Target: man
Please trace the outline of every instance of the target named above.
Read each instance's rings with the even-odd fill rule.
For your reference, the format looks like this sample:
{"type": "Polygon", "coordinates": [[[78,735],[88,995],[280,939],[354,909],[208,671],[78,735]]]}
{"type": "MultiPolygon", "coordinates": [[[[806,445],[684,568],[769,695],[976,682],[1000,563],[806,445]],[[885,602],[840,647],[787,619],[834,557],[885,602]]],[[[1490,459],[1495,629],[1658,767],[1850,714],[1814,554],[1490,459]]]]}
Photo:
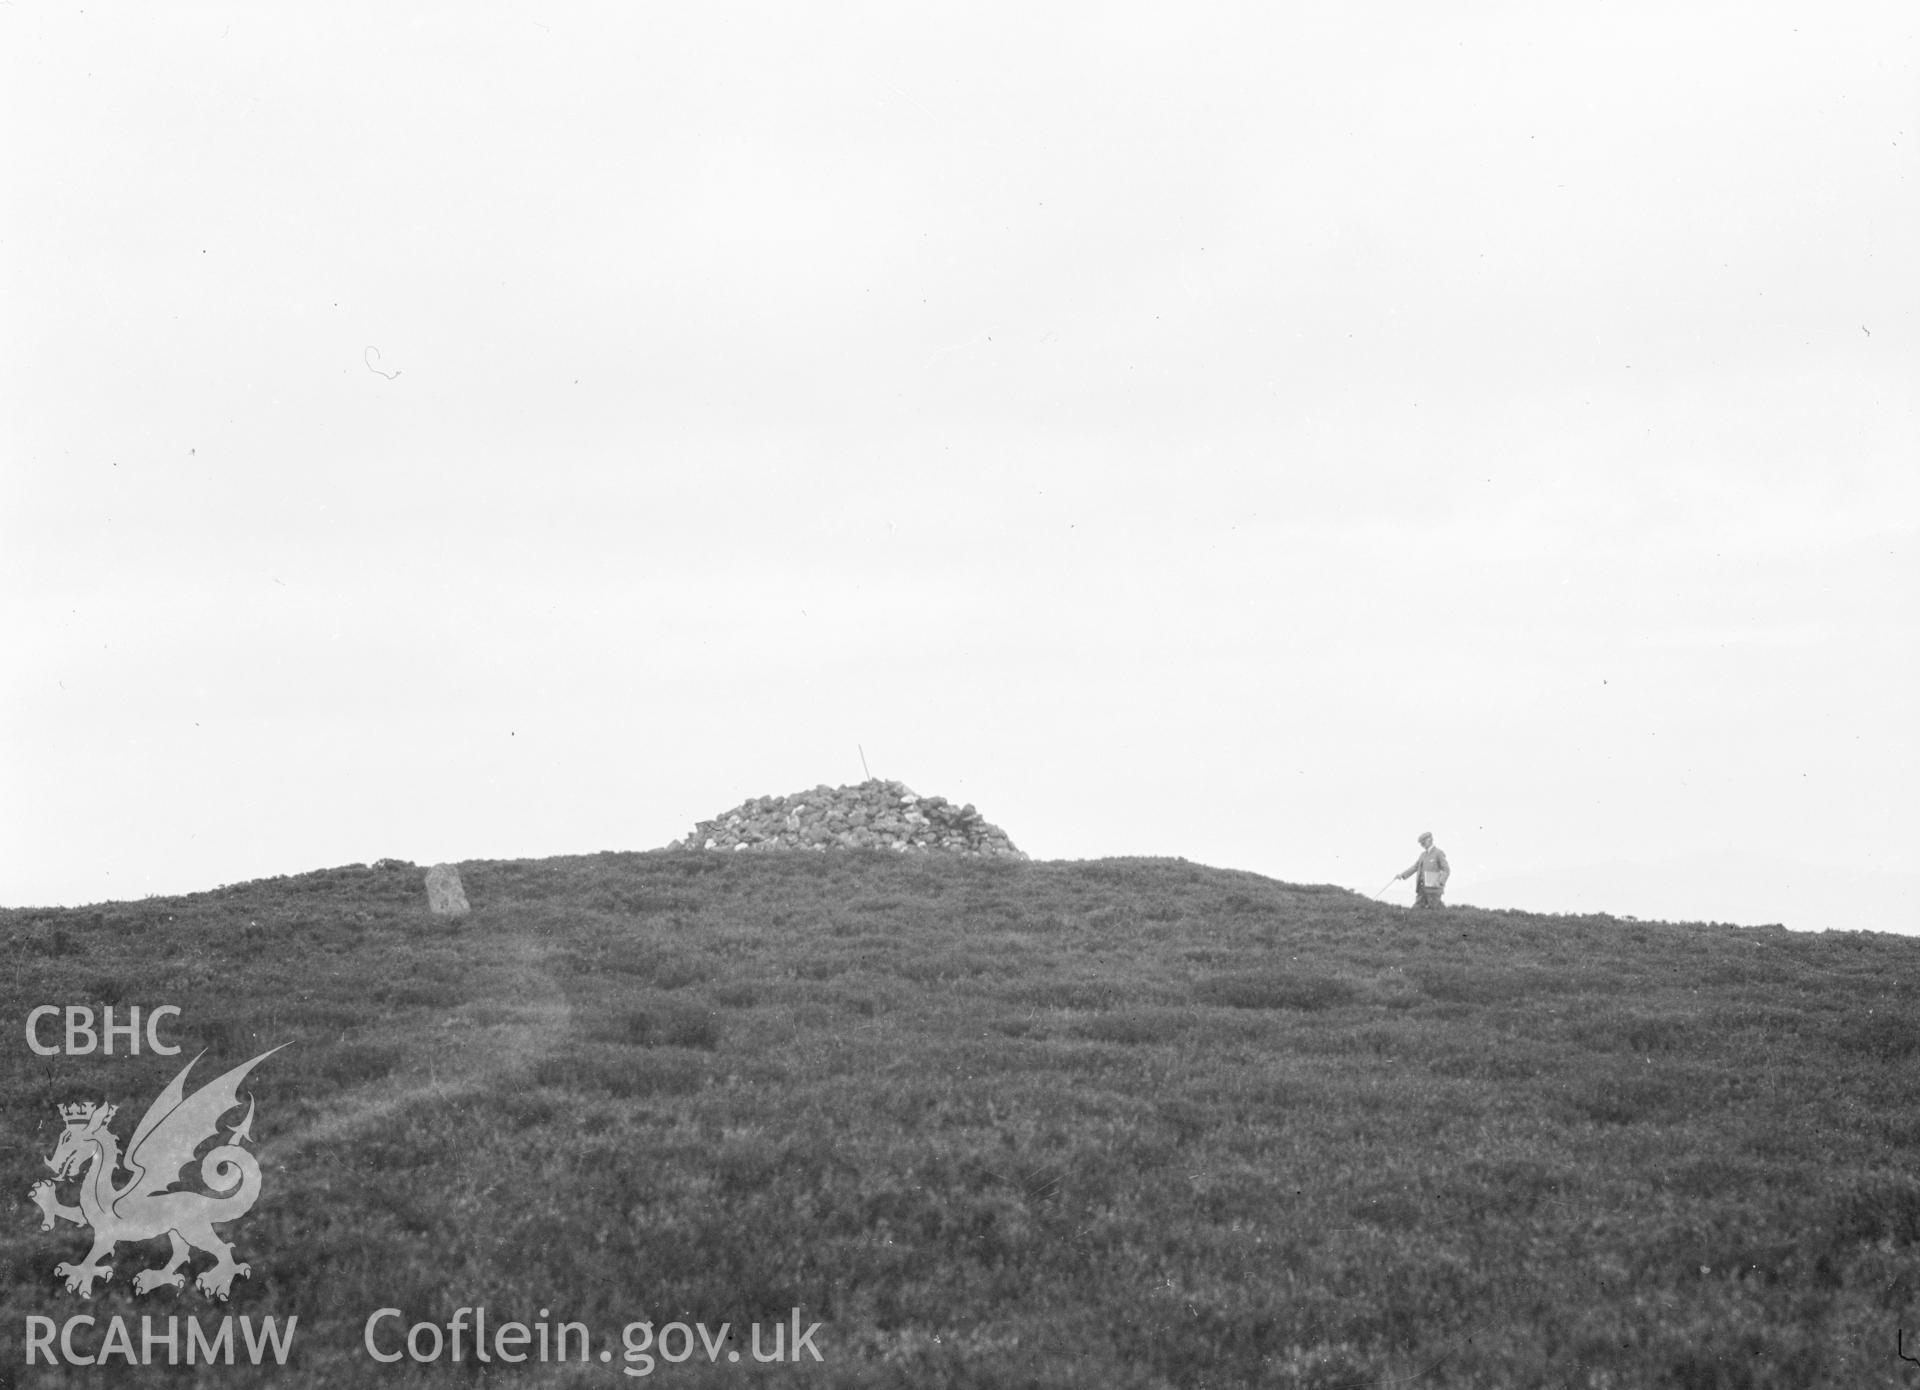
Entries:
{"type": "Polygon", "coordinates": [[[1422,851],[1415,863],[1395,877],[1404,879],[1417,874],[1415,906],[1421,908],[1438,908],[1443,906],[1442,895],[1451,870],[1444,851],[1434,845],[1431,832],[1423,832],[1418,838],[1422,851]]]}

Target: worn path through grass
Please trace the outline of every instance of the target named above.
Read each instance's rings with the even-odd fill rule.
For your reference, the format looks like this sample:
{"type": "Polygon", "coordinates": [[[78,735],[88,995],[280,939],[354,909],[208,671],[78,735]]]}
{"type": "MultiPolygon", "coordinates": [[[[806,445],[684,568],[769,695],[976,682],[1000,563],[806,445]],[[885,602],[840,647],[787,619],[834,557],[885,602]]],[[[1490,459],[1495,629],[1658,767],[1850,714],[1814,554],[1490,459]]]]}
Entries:
{"type": "Polygon", "coordinates": [[[526,1083],[531,1069],[561,1044],[574,1011],[547,964],[550,948],[545,940],[507,935],[490,942],[491,959],[483,981],[475,983],[482,997],[464,1004],[438,1028],[408,1037],[410,1058],[399,1070],[328,1099],[314,1116],[285,1136],[261,1145],[262,1168],[286,1168],[308,1151],[348,1143],[391,1122],[404,1109],[452,1103],[526,1083]]]}

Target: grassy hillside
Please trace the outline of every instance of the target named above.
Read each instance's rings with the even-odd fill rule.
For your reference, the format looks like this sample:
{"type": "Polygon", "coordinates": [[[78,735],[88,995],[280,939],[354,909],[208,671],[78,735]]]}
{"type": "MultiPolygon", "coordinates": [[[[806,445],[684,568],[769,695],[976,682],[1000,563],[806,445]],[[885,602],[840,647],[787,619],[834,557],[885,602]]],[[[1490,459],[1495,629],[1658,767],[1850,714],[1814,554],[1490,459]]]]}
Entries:
{"type": "Polygon", "coordinates": [[[206,1385],[464,1384],[474,1363],[377,1366],[361,1347],[368,1314],[400,1307],[383,1337],[484,1304],[492,1321],[581,1321],[613,1361],[481,1368],[520,1385],[1149,1386],[1846,1386],[1906,1384],[1895,1332],[1920,1355],[1919,939],[1387,907],[1350,894],[1162,860],[1024,864],[871,854],[705,855],[660,852],[461,866],[475,915],[454,925],[429,917],[415,868],[349,868],[95,910],[0,912],[7,949],[4,1187],[14,1195],[0,1275],[0,1385],[185,1382],[193,1372],[26,1368],[20,1340],[27,1315],[298,1315],[296,1347],[284,1371],[201,1370],[206,1385]],[[250,1079],[264,1195],[228,1233],[253,1270],[222,1309],[190,1290],[133,1296],[132,1273],[163,1261],[164,1242],[121,1247],[116,1277],[85,1304],[52,1279],[88,1242],[72,1224],[44,1234],[26,1195],[61,1133],[56,1102],[109,1099],[123,1142],[153,1096],[203,1046],[195,1083],[284,1042],[250,1079]],[[179,1005],[180,1057],[35,1058],[21,1033],[28,1009],[45,1004],[179,1005]],[[824,1360],[780,1369],[698,1353],[639,1382],[621,1374],[625,1324],[730,1323],[733,1350],[798,1307],[824,1360]]]}

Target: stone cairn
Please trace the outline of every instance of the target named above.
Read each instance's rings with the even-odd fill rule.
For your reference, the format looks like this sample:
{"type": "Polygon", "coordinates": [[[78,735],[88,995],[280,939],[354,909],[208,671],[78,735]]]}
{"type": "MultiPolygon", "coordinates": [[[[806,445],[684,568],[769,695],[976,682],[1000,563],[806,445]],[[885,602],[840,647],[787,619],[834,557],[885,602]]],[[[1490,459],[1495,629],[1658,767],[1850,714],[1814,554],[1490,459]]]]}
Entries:
{"type": "Polygon", "coordinates": [[[872,849],[1027,859],[1000,829],[985,821],[971,804],[956,807],[941,797],[920,797],[900,782],[875,780],[832,789],[823,784],[809,791],[750,799],[734,809],[696,824],[685,838],[671,842],[668,849],[736,851],[872,849]]]}

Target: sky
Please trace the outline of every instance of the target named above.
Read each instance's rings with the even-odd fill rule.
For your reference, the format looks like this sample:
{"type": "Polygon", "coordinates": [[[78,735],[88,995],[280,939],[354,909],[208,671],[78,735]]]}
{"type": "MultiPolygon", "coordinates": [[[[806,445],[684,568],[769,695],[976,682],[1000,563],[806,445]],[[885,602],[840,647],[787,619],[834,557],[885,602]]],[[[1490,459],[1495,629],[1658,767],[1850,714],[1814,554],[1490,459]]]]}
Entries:
{"type": "Polygon", "coordinates": [[[1920,181],[1920,20],[1908,4],[596,4],[9,4],[0,11],[0,904],[79,906],[387,858],[429,862],[657,848],[747,797],[882,777],[975,805],[1036,859],[1158,854],[1407,900],[1417,833],[1434,831],[1463,904],[1920,932],[1896,877],[1920,831],[1911,690],[1920,668],[1920,181]]]}

